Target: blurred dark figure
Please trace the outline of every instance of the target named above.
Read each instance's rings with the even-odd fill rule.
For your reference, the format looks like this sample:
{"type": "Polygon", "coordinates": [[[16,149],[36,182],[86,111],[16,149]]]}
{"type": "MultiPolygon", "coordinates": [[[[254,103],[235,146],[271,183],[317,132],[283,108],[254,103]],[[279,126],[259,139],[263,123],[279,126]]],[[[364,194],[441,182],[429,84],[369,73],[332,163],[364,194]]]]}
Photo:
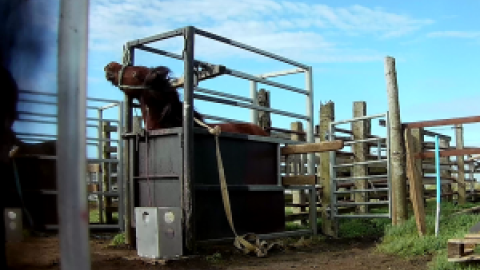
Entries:
{"type": "MultiPolygon", "coordinates": [[[[13,169],[9,163],[9,153],[16,139],[12,126],[17,117],[18,87],[18,82],[25,79],[32,78],[38,64],[41,62],[45,49],[44,43],[38,31],[34,31],[35,25],[35,20],[32,20],[35,10],[32,4],[35,0],[0,0],[0,108],[0,176],[12,175],[7,171],[13,169]],[[15,61],[24,61],[27,63],[20,63],[23,68],[21,74],[15,74],[12,70],[14,66],[19,64],[15,61]]],[[[5,225],[4,214],[5,200],[5,188],[0,188],[0,208],[1,212],[0,233],[0,269],[8,269],[5,252],[5,225]]],[[[13,181],[13,179],[2,177],[1,181],[13,181]]]]}

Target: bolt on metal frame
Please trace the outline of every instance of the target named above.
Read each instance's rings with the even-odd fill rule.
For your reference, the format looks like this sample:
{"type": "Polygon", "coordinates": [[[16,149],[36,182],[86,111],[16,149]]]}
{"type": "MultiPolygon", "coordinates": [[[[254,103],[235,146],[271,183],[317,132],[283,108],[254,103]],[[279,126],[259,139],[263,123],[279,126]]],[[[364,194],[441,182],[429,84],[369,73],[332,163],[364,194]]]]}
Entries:
{"type": "MultiPolygon", "coordinates": [[[[190,193],[192,186],[193,171],[192,160],[194,148],[193,141],[193,108],[195,99],[251,109],[252,118],[256,116],[256,111],[260,110],[291,117],[307,120],[307,142],[314,143],[313,100],[313,82],[312,67],[260,49],[190,26],[128,42],[124,45],[124,65],[134,65],[134,48],[176,59],[184,62],[184,101],[183,105],[184,111],[183,129],[184,133],[184,176],[183,183],[185,192],[190,193]],[[194,59],[194,39],[196,34],[277,60],[295,66],[297,69],[260,75],[253,75],[228,68],[225,68],[224,74],[249,80],[251,84],[250,98],[243,97],[194,86],[194,66],[198,64],[212,64],[194,59]],[[306,115],[297,114],[286,111],[258,106],[256,98],[256,83],[261,83],[306,95],[306,115]],[[182,55],[147,46],[150,43],[178,36],[183,36],[185,46],[182,55]],[[267,78],[292,74],[305,71],[306,89],[303,89],[272,81],[267,78]],[[194,92],[206,93],[226,98],[225,99],[195,94],[194,92]]],[[[310,229],[307,233],[317,234],[317,218],[315,185],[303,186],[288,187],[288,189],[308,189],[310,194],[310,229]]],[[[255,138],[256,136],[248,136],[256,140],[294,144],[303,143],[298,141],[284,140],[273,138],[255,138]]],[[[315,154],[308,154],[308,174],[315,175],[315,154]]],[[[131,122],[134,104],[130,101],[126,103],[125,115],[127,123],[131,122]]],[[[205,115],[209,119],[227,121],[235,121],[227,118],[205,115]]],[[[133,194],[132,177],[131,171],[129,183],[130,194],[133,194]]],[[[183,207],[191,207],[192,202],[184,200],[183,207]]],[[[126,132],[132,132],[131,125],[127,124],[126,132]]],[[[192,217],[186,216],[187,224],[192,217]]],[[[129,160],[132,160],[132,153],[129,153],[129,160]]],[[[280,179],[280,162],[278,171],[280,179]]],[[[305,235],[305,230],[300,233],[305,235]]],[[[281,186],[280,180],[277,186],[281,186]]],[[[253,124],[257,122],[252,119],[253,124]]]]}
{"type": "MultiPolygon", "coordinates": [[[[89,224],[89,229],[124,229],[124,221],[123,217],[124,209],[123,204],[124,200],[123,191],[123,154],[123,143],[117,139],[110,139],[102,138],[102,124],[106,122],[116,124],[116,133],[120,135],[122,131],[123,115],[123,102],[113,100],[97,98],[87,98],[87,103],[100,103],[100,105],[86,105],[87,111],[96,111],[99,118],[91,117],[86,117],[86,128],[97,128],[97,137],[86,137],[87,146],[97,146],[97,158],[89,158],[86,163],[96,163],[105,164],[108,169],[109,179],[108,179],[110,190],[105,191],[103,188],[103,171],[96,174],[97,181],[100,186],[100,191],[91,192],[87,192],[87,196],[96,194],[99,198],[99,212],[103,213],[103,197],[109,197],[118,198],[118,220],[117,224],[103,224],[103,215],[100,215],[100,224],[89,224]],[[103,159],[102,154],[105,142],[117,143],[117,158],[103,159]],[[103,113],[105,110],[114,108],[118,107],[118,119],[103,119],[103,113]],[[111,190],[112,184],[112,178],[117,178],[117,191],[111,190]],[[118,166],[116,176],[112,172],[112,165],[118,166]]],[[[57,93],[52,93],[28,90],[20,90],[19,105],[24,104],[34,104],[42,106],[47,106],[53,109],[57,106],[59,106],[57,101],[48,101],[40,99],[39,97],[53,99],[57,99],[57,93]]],[[[53,126],[58,125],[58,115],[53,113],[47,113],[30,110],[26,111],[19,110],[19,119],[15,122],[24,123],[29,123],[47,125],[53,126]]],[[[18,138],[28,142],[42,142],[56,140],[58,136],[54,134],[50,134],[43,132],[30,132],[17,129],[16,128],[18,138]]],[[[58,191],[50,190],[40,190],[41,194],[58,194],[58,191]]],[[[44,159],[57,159],[57,156],[49,156],[39,155],[35,158],[44,159]]],[[[59,225],[47,224],[46,229],[58,229],[59,225]]],[[[87,184],[86,179],[91,180],[91,174],[85,178],[84,183],[87,184]]]]}
{"type": "Polygon", "coordinates": [[[354,118],[353,119],[331,122],[329,128],[328,139],[331,141],[335,140],[336,126],[343,124],[379,118],[385,118],[387,127],[385,137],[372,138],[359,140],[352,140],[344,142],[345,145],[352,145],[358,143],[373,142],[377,141],[378,155],[378,159],[361,162],[354,162],[347,164],[336,164],[336,151],[330,151],[330,178],[331,188],[330,192],[331,198],[329,216],[334,221],[338,231],[338,219],[343,218],[392,218],[391,186],[390,167],[390,136],[388,126],[389,128],[389,114],[387,111],[386,113],[354,118]],[[388,172],[384,175],[368,175],[368,170],[366,176],[358,177],[353,177],[337,178],[337,168],[346,167],[352,167],[356,165],[368,165],[371,164],[385,164],[388,172]],[[337,195],[341,194],[349,194],[358,192],[373,193],[380,191],[387,191],[388,197],[388,201],[370,202],[339,203],[337,195]],[[359,180],[368,180],[377,179],[379,178],[387,179],[387,188],[376,188],[361,190],[339,191],[337,189],[337,184],[341,183],[352,182],[354,183],[359,180]],[[373,205],[378,205],[381,204],[388,204],[388,214],[374,214],[368,212],[364,214],[339,214],[338,208],[342,206],[373,205]],[[382,158],[381,154],[382,150],[381,141],[385,141],[386,158],[382,158]]]}

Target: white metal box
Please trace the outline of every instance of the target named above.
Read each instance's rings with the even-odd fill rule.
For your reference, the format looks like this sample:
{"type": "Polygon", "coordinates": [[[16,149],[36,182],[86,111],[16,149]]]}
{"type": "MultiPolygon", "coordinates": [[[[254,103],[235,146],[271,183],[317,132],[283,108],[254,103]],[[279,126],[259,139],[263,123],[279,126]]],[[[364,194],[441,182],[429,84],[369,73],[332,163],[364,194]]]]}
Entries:
{"type": "Polygon", "coordinates": [[[159,259],[169,259],[178,257],[183,255],[182,219],[182,212],[180,207],[136,207],[135,212],[137,247],[137,255],[144,258],[159,259]]]}
{"type": "Polygon", "coordinates": [[[8,242],[19,242],[23,240],[23,227],[22,212],[21,208],[5,208],[4,211],[5,230],[6,240],[8,242]]]}

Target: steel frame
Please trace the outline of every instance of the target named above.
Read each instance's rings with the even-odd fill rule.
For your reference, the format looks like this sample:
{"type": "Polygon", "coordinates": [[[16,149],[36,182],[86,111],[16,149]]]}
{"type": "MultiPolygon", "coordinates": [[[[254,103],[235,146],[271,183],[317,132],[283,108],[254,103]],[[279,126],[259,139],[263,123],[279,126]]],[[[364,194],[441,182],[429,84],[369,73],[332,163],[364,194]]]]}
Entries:
{"type": "MultiPolygon", "coordinates": [[[[192,160],[194,148],[193,141],[193,110],[195,98],[202,100],[251,109],[252,122],[255,123],[256,110],[260,110],[301,119],[307,120],[307,142],[314,143],[313,102],[313,84],[312,67],[260,49],[190,26],[152,36],[127,42],[124,47],[123,65],[134,65],[134,50],[138,49],[180,60],[184,62],[184,73],[183,77],[184,89],[184,119],[183,123],[184,161],[183,194],[193,194],[192,180],[193,174],[192,160]],[[228,94],[203,88],[195,87],[194,66],[203,65],[216,66],[210,63],[194,60],[194,43],[195,35],[199,35],[265,56],[295,66],[297,69],[259,75],[252,75],[225,67],[224,74],[249,80],[251,84],[251,97],[247,98],[228,94]],[[306,116],[285,111],[258,106],[256,99],[256,83],[261,83],[306,95],[306,116]],[[147,46],[147,44],[183,35],[185,45],[182,56],[177,54],[147,46]],[[305,72],[306,89],[301,89],[272,81],[267,78],[291,74],[305,72]],[[206,93],[237,100],[241,102],[195,94],[194,91],[206,93]]],[[[315,185],[309,186],[291,187],[287,189],[303,189],[310,190],[310,234],[317,234],[317,218],[315,185]]],[[[125,95],[125,105],[126,133],[132,133],[132,121],[134,102],[125,95]]],[[[133,156],[133,150],[131,142],[127,141],[129,152],[129,193],[133,194],[133,176],[132,172],[133,156]]],[[[315,154],[309,154],[307,174],[315,174],[315,154]]],[[[273,138],[261,138],[269,142],[279,142],[291,144],[297,144],[302,142],[287,140],[280,140],[273,138]]],[[[183,209],[190,209],[192,204],[191,198],[183,196],[183,209]]],[[[237,121],[228,118],[205,116],[214,120],[237,121]]],[[[191,222],[192,216],[186,215],[184,220],[187,224],[191,222]]],[[[286,232],[282,235],[290,235],[292,232],[286,232]]],[[[259,136],[247,136],[252,139],[259,136]]],[[[283,234],[275,233],[276,237],[283,234]]],[[[193,236],[186,236],[186,238],[193,238],[193,236]]]]}
{"type": "Polygon", "coordinates": [[[331,122],[329,126],[328,138],[331,142],[336,139],[335,133],[337,125],[379,118],[385,118],[386,125],[387,129],[385,137],[371,138],[359,140],[351,140],[345,143],[345,145],[352,145],[358,143],[362,143],[374,141],[378,141],[378,159],[361,162],[354,162],[347,164],[336,164],[336,151],[330,151],[330,176],[331,190],[330,192],[331,198],[329,214],[329,218],[333,220],[338,232],[339,220],[341,218],[392,218],[391,186],[390,167],[390,152],[389,115],[388,110],[386,113],[354,118],[353,119],[331,122]],[[373,164],[376,163],[384,163],[387,167],[387,175],[371,176],[367,175],[362,177],[357,177],[337,178],[336,168],[345,167],[351,167],[357,165],[364,165],[373,164]],[[337,195],[342,194],[349,194],[353,192],[361,192],[370,193],[380,191],[387,191],[388,197],[388,201],[370,202],[340,203],[338,202],[337,195]],[[346,191],[337,191],[337,183],[343,183],[347,181],[354,182],[360,180],[370,180],[377,178],[387,178],[387,188],[379,188],[362,190],[346,191]],[[363,214],[339,214],[338,206],[377,205],[379,204],[388,204],[389,208],[389,214],[373,214],[369,213],[363,214]],[[381,140],[385,140],[386,150],[386,158],[382,159],[381,154],[382,147],[381,140]]]}
{"type": "MultiPolygon", "coordinates": [[[[116,132],[120,135],[123,121],[123,102],[113,100],[96,98],[87,98],[87,101],[95,102],[102,104],[96,106],[90,105],[86,106],[87,111],[97,111],[98,118],[90,117],[86,118],[86,127],[98,129],[97,137],[86,137],[86,145],[97,147],[97,158],[91,158],[86,161],[89,163],[105,163],[109,169],[109,186],[112,187],[112,178],[111,167],[117,164],[117,191],[103,191],[103,185],[101,180],[103,177],[103,172],[99,172],[96,176],[101,191],[95,192],[87,192],[87,196],[96,194],[99,198],[99,210],[101,214],[103,210],[103,197],[118,197],[118,224],[103,224],[103,215],[100,215],[100,224],[89,224],[89,229],[124,229],[124,221],[123,170],[123,142],[118,139],[106,139],[102,138],[101,129],[103,123],[108,122],[116,124],[117,128],[116,132]],[[117,158],[105,159],[101,157],[104,142],[110,142],[117,143],[117,158]],[[103,111],[116,107],[119,109],[118,119],[103,119],[103,111]],[[96,122],[96,124],[91,123],[96,122]]],[[[19,111],[19,118],[16,122],[23,122],[39,124],[58,125],[58,121],[59,115],[53,114],[28,111],[19,111]]],[[[59,102],[34,99],[33,96],[42,97],[57,98],[57,93],[51,93],[27,90],[20,90],[20,95],[19,104],[34,104],[52,106],[57,106],[59,102]]],[[[56,140],[58,136],[41,132],[37,133],[29,132],[16,132],[17,137],[27,142],[42,142],[52,140],[56,140]]],[[[39,155],[35,158],[42,159],[54,159],[58,160],[57,156],[47,156],[39,155]]],[[[59,194],[59,191],[45,190],[39,191],[44,194],[59,194]]],[[[47,229],[53,229],[58,228],[58,225],[47,224],[47,229]]],[[[91,176],[89,175],[85,178],[91,180],[91,176]]],[[[83,183],[87,184],[85,179],[83,183]]]]}

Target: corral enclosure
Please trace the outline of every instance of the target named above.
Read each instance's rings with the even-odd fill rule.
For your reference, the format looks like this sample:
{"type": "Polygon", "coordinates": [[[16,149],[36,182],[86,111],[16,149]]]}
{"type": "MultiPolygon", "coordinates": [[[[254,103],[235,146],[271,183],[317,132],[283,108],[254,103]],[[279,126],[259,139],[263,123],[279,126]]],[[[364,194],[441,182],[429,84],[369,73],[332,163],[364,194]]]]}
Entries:
{"type": "MultiPolygon", "coordinates": [[[[356,214],[368,214],[369,209],[373,209],[374,205],[379,205],[387,210],[379,214],[373,214],[370,217],[382,216],[389,219],[391,213],[385,205],[389,203],[388,196],[389,191],[387,166],[378,166],[373,164],[354,164],[354,169],[338,169],[337,175],[345,178],[350,177],[366,177],[374,179],[370,181],[364,181],[359,185],[355,185],[352,181],[341,184],[337,183],[338,190],[334,189],[333,192],[339,192],[335,199],[332,198],[332,190],[331,185],[333,180],[326,175],[330,175],[330,167],[332,163],[338,165],[354,162],[354,163],[388,159],[386,151],[387,144],[381,139],[387,138],[387,127],[382,127],[380,121],[377,126],[376,120],[370,121],[356,121],[361,123],[349,129],[349,124],[344,124],[347,126],[338,126],[335,134],[331,134],[327,133],[329,122],[335,121],[335,111],[333,103],[324,103],[321,107],[313,111],[313,115],[320,115],[320,121],[313,122],[319,125],[315,132],[317,141],[326,141],[330,139],[329,135],[336,136],[332,138],[342,139],[346,142],[357,140],[373,139],[371,141],[367,141],[360,143],[360,147],[346,147],[342,151],[338,151],[332,158],[331,153],[318,154],[315,158],[316,173],[318,177],[318,181],[315,186],[318,193],[317,197],[313,201],[320,209],[319,213],[326,222],[322,223],[326,226],[331,218],[329,218],[329,208],[333,201],[339,204],[337,209],[339,214],[348,214],[356,210],[356,214]],[[366,196],[362,193],[358,196],[356,191],[366,187],[372,189],[368,192],[374,195],[366,196]],[[359,207],[363,203],[372,203],[367,207],[359,207]],[[319,203],[315,203],[318,199],[319,203]]],[[[123,172],[122,161],[122,151],[120,146],[114,142],[120,140],[119,132],[120,126],[117,124],[122,122],[122,114],[121,101],[113,100],[96,100],[92,98],[89,103],[95,102],[107,105],[111,103],[115,103],[119,111],[105,109],[108,120],[103,120],[105,116],[98,112],[99,107],[91,106],[91,113],[89,113],[88,128],[93,130],[88,133],[89,138],[87,143],[91,143],[88,153],[89,162],[98,165],[88,167],[91,174],[86,180],[86,184],[93,182],[89,186],[92,201],[100,199],[97,204],[100,212],[107,208],[107,213],[100,213],[98,222],[106,224],[98,226],[93,225],[91,228],[107,228],[122,229],[124,220],[122,213],[125,209],[121,198],[124,197],[122,177],[123,172]],[[112,211],[118,211],[118,220],[112,222],[112,211]],[[109,198],[116,197],[120,198],[117,204],[108,199],[104,198],[103,195],[109,198]],[[116,133],[110,140],[110,133],[116,133]]],[[[291,221],[299,219],[303,221],[303,225],[316,226],[316,218],[313,218],[315,225],[304,221],[309,217],[315,216],[305,211],[312,206],[312,196],[309,201],[307,196],[301,194],[305,192],[297,191],[283,195],[283,188],[287,189],[291,186],[300,186],[300,189],[313,190],[302,183],[280,183],[273,181],[278,179],[269,174],[267,177],[261,179],[266,182],[266,178],[270,178],[268,183],[279,187],[277,193],[282,190],[282,195],[276,195],[275,199],[278,203],[286,201],[288,209],[287,212],[293,207],[293,213],[287,213],[286,220],[274,219],[278,222],[274,224],[266,224],[265,234],[266,232],[282,231],[286,221],[291,221]]],[[[264,119],[270,119],[274,127],[282,126],[284,130],[278,129],[272,129],[273,136],[284,140],[286,144],[305,140],[305,130],[302,134],[302,125],[297,122],[288,127],[287,121],[280,121],[283,117],[270,116],[269,113],[260,113],[260,115],[256,115],[246,108],[238,110],[243,110],[244,114],[251,113],[251,119],[268,128],[269,121],[263,122],[264,119]],[[277,121],[284,124],[276,125],[277,121]]],[[[38,187],[35,191],[39,197],[34,197],[28,194],[26,182],[22,182],[22,187],[24,190],[24,196],[28,198],[27,208],[31,207],[35,204],[40,205],[38,201],[50,201],[46,210],[41,210],[47,214],[35,217],[38,221],[46,217],[49,209],[57,208],[54,204],[54,199],[45,199],[48,197],[52,198],[56,193],[56,187],[52,184],[55,182],[52,175],[45,177],[47,181],[43,182],[45,186],[38,187]]],[[[278,165],[282,165],[280,171],[283,176],[307,175],[307,169],[306,162],[308,159],[307,155],[289,155],[288,158],[281,160],[278,165]]],[[[48,110],[43,107],[36,112],[30,111],[21,113],[21,121],[31,123],[36,122],[43,125],[36,128],[41,130],[45,129],[44,124],[54,128],[57,122],[51,119],[56,117],[54,112],[45,112],[48,110]],[[32,117],[26,117],[33,112],[32,117]]],[[[231,86],[236,86],[221,92],[233,93],[231,94],[242,92],[243,97],[249,88],[257,90],[262,88],[270,90],[267,95],[271,100],[264,103],[273,108],[279,108],[274,101],[277,94],[271,90],[271,86],[267,86],[259,84],[255,87],[251,87],[251,83],[244,83],[240,88],[240,84],[231,82],[231,86]]],[[[225,109],[234,107],[225,105],[213,106],[208,105],[204,107],[213,120],[228,120],[230,114],[234,114],[237,109],[225,109]],[[222,117],[218,117],[218,111],[222,111],[222,117]]],[[[16,126],[17,131],[20,131],[20,135],[29,142],[41,141],[47,138],[52,139],[56,138],[55,134],[50,133],[32,132],[22,132],[20,127],[16,126]]],[[[451,184],[456,182],[456,178],[445,175],[442,179],[445,189],[442,194],[448,198],[454,195],[460,194],[452,191],[451,184]]],[[[358,102],[354,104],[354,113],[351,118],[368,116],[366,109],[366,104],[362,102],[358,102]]],[[[210,81],[206,81],[201,83],[202,88],[198,88],[198,91],[209,95],[207,87],[215,88],[215,81],[222,80],[225,78],[221,77],[210,81]]],[[[221,234],[215,230],[208,231],[208,227],[205,231],[202,230],[199,238],[202,239],[201,233],[208,235],[202,238],[208,239],[210,237],[229,235],[230,231],[224,230],[221,234]]],[[[218,191],[215,206],[216,212],[212,211],[213,215],[220,217],[225,216],[221,208],[220,195],[218,191]]],[[[268,209],[257,208],[258,212],[254,215],[249,214],[248,219],[254,222],[260,222],[255,217],[261,216],[261,212],[266,212],[268,209]]],[[[426,174],[432,172],[431,160],[426,160],[423,164],[423,170],[426,174]]],[[[32,169],[34,165],[32,165],[27,164],[37,157],[25,157],[24,165],[19,159],[19,166],[27,166],[32,169]]],[[[451,162],[446,159],[443,168],[445,174],[452,173],[451,162]]],[[[282,104],[295,103],[297,102],[293,97],[291,100],[289,95],[282,96],[282,104]]],[[[261,196],[263,191],[255,193],[248,193],[247,196],[256,193],[259,201],[266,200],[271,200],[271,198],[266,196],[261,196]]],[[[295,114],[303,114],[302,106],[289,106],[295,114]]],[[[49,162],[49,165],[52,169],[54,165],[49,159],[40,159],[34,164],[39,167],[41,162],[49,162]]],[[[420,133],[419,138],[427,137],[435,133],[425,130],[420,133]]],[[[427,175],[422,179],[425,186],[433,183],[431,178],[427,175]]],[[[443,149],[448,149],[448,141],[452,140],[450,137],[442,136],[444,143],[443,149]]],[[[213,138],[205,137],[204,141],[211,140],[212,145],[203,144],[201,145],[213,150],[213,138]]],[[[421,145],[426,149],[431,149],[432,145],[432,141],[426,141],[421,145]]],[[[241,166],[241,164],[235,162],[234,157],[225,157],[232,165],[241,166]]],[[[334,235],[336,227],[332,226],[327,229],[324,226],[323,231],[326,234],[329,229],[334,235]]],[[[24,96],[22,102],[27,103],[38,103],[38,100],[29,100],[24,96]]],[[[255,105],[255,97],[246,98],[244,97],[243,101],[247,101],[255,105]]],[[[216,174],[215,170],[212,168],[203,172],[207,175],[216,174]]],[[[278,217],[284,216],[285,211],[279,212],[269,213],[278,217]]],[[[473,184],[473,174],[474,168],[467,167],[471,173],[470,184],[473,184]]],[[[48,222],[44,221],[47,225],[55,225],[55,221],[52,216],[48,222]]],[[[30,176],[20,174],[20,179],[31,179],[30,176]]],[[[252,72],[258,74],[263,72],[254,68],[252,72]]],[[[257,98],[263,97],[264,91],[256,91],[260,94],[257,98]]],[[[472,198],[476,191],[469,188],[470,193],[472,198]]],[[[55,108],[55,101],[50,101],[50,106],[55,108]]],[[[136,60],[141,64],[141,53],[136,60]]],[[[299,104],[304,104],[306,101],[298,99],[299,104]]],[[[231,173],[227,172],[227,178],[231,179],[230,175],[237,172],[231,173]]],[[[213,160],[214,156],[210,152],[209,159],[213,160]]],[[[32,92],[24,91],[24,94],[36,94],[32,92]]],[[[214,196],[205,196],[202,198],[210,198],[214,199],[214,196]]],[[[433,192],[427,190],[425,194],[429,195],[433,192]]],[[[249,223],[245,220],[240,220],[237,224],[244,222],[249,223]]],[[[458,168],[456,172],[461,173],[462,168],[458,168]]],[[[52,100],[56,99],[55,95],[51,95],[52,100]]],[[[32,210],[35,214],[40,215],[39,212],[32,210]]],[[[247,175],[242,178],[251,179],[247,175]]],[[[282,82],[282,78],[275,81],[282,82]]],[[[222,227],[226,228],[226,221],[222,227]]],[[[232,189],[232,198],[235,192],[232,189]]],[[[230,96],[223,96],[227,98],[233,98],[230,96]]],[[[204,101],[199,101],[199,106],[204,101]]],[[[162,60],[161,63],[169,63],[162,60]]],[[[343,107],[341,111],[347,111],[343,107]]],[[[144,165],[140,163],[140,169],[144,165]]],[[[28,173],[34,174],[33,170],[28,173]]],[[[195,149],[202,149],[200,146],[195,149]]],[[[205,203],[202,207],[209,204],[205,203]]],[[[243,117],[244,120],[249,117],[243,117]]],[[[388,120],[382,124],[388,123],[388,120]]],[[[380,118],[387,116],[383,115],[380,118]]],[[[16,188],[11,187],[12,190],[16,188]]]]}

